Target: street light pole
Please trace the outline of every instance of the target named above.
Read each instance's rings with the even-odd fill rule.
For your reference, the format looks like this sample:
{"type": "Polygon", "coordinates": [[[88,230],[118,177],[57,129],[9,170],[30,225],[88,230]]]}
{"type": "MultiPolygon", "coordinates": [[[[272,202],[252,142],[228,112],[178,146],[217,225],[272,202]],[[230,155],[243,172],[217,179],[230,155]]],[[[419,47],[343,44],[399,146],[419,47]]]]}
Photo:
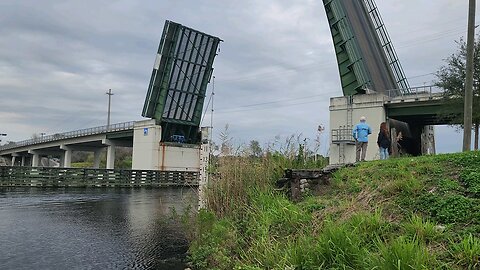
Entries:
{"type": "Polygon", "coordinates": [[[474,40],[475,22],[475,18],[476,0],[469,0],[469,4],[467,41],[467,48],[466,71],[465,89],[464,108],[464,126],[463,147],[463,151],[471,151],[471,143],[472,121],[472,107],[473,89],[474,57],[474,40]]]}
{"type": "Polygon", "coordinates": [[[107,131],[109,128],[110,124],[110,120],[111,104],[111,96],[113,95],[115,94],[113,94],[111,89],[109,89],[106,93],[108,96],[108,108],[107,125],[107,131]]]}

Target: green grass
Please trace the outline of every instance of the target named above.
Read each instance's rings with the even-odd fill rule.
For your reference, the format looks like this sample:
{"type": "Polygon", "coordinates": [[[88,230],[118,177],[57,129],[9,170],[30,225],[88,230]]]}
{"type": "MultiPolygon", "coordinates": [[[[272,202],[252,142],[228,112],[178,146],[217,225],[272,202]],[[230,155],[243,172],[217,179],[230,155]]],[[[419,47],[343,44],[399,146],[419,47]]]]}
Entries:
{"type": "Polygon", "coordinates": [[[258,159],[239,157],[220,160],[215,169],[215,178],[211,183],[208,194],[208,209],[200,212],[196,219],[189,256],[193,269],[478,269],[480,248],[480,200],[479,195],[480,156],[478,152],[418,157],[411,157],[361,163],[358,167],[340,169],[333,175],[329,186],[318,196],[311,195],[298,203],[291,202],[281,191],[275,190],[273,182],[281,177],[285,168],[305,165],[278,155],[272,155],[258,159]]]}

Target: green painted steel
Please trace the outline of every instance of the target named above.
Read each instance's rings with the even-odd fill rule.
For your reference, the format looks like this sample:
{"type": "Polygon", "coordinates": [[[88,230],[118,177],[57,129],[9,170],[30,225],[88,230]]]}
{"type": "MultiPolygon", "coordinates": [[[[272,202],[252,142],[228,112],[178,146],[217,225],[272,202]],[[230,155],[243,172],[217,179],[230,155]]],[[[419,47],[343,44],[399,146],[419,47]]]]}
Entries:
{"type": "Polygon", "coordinates": [[[207,85],[212,75],[213,65],[220,39],[171,21],[166,21],[159,47],[143,109],[142,116],[152,118],[162,125],[162,141],[168,141],[171,136],[178,135],[185,137],[188,142],[195,142],[201,118],[207,85]]]}
{"type": "Polygon", "coordinates": [[[368,74],[365,66],[363,62],[360,58],[358,46],[353,38],[354,36],[351,29],[348,25],[349,23],[344,11],[342,3],[340,1],[332,0],[324,0],[324,4],[331,31],[339,69],[340,78],[344,95],[348,96],[364,92],[364,88],[368,86],[368,74]]]}
{"type": "Polygon", "coordinates": [[[408,84],[390,40],[386,32],[383,22],[380,17],[376,6],[373,0],[323,0],[324,5],[331,32],[336,54],[340,77],[344,96],[348,96],[365,93],[368,89],[380,92],[385,92],[392,89],[405,89],[398,92],[400,93],[408,93],[408,84]]]}
{"type": "MultiPolygon", "coordinates": [[[[394,103],[386,104],[385,106],[387,117],[393,119],[405,122],[410,124],[414,123],[422,125],[438,125],[449,124],[451,123],[450,119],[439,117],[445,108],[445,103],[443,99],[434,99],[427,101],[420,101],[400,103],[394,103]]],[[[458,114],[463,113],[459,109],[458,114]]]]}

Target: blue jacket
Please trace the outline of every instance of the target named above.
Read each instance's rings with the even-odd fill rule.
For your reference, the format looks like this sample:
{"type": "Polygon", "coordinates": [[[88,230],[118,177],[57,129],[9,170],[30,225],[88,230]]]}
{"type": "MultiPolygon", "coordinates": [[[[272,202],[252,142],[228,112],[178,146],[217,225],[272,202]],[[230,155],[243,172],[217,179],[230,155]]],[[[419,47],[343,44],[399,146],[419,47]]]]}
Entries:
{"type": "Polygon", "coordinates": [[[368,124],[360,122],[360,123],[355,126],[353,130],[352,135],[354,138],[354,139],[359,141],[360,142],[368,142],[368,135],[371,134],[371,129],[368,124]]]}

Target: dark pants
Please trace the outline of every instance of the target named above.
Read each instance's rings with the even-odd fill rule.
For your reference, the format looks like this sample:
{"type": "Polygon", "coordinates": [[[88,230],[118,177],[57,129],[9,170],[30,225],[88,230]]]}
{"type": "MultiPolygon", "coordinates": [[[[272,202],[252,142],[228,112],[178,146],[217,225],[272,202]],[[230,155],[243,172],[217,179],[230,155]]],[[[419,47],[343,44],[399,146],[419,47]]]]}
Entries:
{"type": "Polygon", "coordinates": [[[357,162],[361,160],[362,161],[366,160],[365,159],[368,143],[369,142],[362,142],[356,141],[356,160],[357,162]]]}

